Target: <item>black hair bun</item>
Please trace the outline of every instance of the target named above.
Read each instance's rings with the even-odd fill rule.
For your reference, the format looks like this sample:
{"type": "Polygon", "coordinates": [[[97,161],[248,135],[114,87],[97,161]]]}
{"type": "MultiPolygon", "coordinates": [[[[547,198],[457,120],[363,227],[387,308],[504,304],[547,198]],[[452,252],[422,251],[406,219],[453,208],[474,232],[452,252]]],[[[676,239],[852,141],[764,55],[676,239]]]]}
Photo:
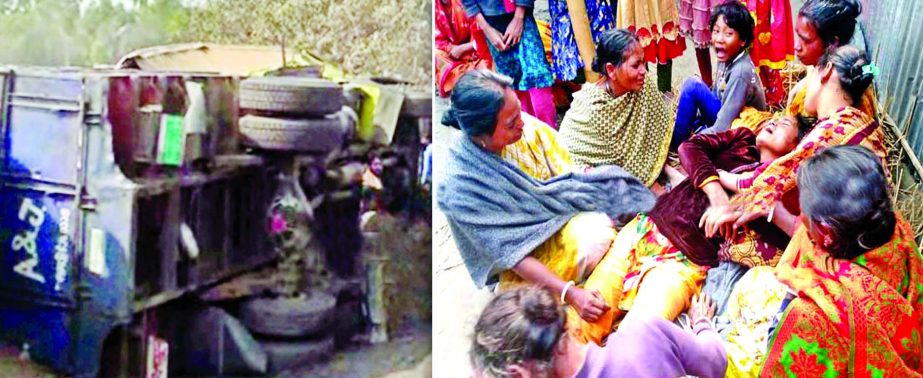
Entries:
{"type": "Polygon", "coordinates": [[[443,114],[441,121],[442,124],[460,130],[461,128],[455,112],[450,106],[443,114]]]}
{"type": "Polygon", "coordinates": [[[846,6],[846,10],[850,18],[857,18],[861,14],[862,10],[861,3],[857,0],[844,0],[844,5],[846,6]]]}
{"type": "Polygon", "coordinates": [[[867,226],[861,231],[857,239],[862,248],[876,248],[885,244],[892,238],[896,224],[896,217],[890,206],[882,206],[885,204],[880,204],[867,217],[863,224],[867,226]]]}
{"type": "Polygon", "coordinates": [[[523,312],[526,319],[535,324],[548,324],[556,322],[559,314],[557,307],[553,300],[549,301],[547,297],[543,297],[539,290],[535,290],[523,293],[520,299],[523,312]]]}
{"type": "Polygon", "coordinates": [[[861,93],[870,86],[874,78],[874,74],[869,70],[868,72],[865,68],[871,64],[865,59],[859,58],[850,69],[850,81],[852,87],[856,88],[856,92],[861,93]]]}

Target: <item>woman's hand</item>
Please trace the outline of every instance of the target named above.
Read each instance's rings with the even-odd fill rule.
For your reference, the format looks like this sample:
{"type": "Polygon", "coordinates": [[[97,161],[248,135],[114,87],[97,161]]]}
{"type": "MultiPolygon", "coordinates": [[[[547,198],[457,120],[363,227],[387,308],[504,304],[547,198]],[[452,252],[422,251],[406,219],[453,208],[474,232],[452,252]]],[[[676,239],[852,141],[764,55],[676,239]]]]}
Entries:
{"type": "Polygon", "coordinates": [[[489,24],[484,17],[482,13],[478,13],[475,17],[477,25],[484,33],[486,37],[490,44],[494,46],[498,51],[506,51],[508,48],[507,44],[504,41],[503,35],[489,24]]]}
{"type": "Polygon", "coordinates": [[[505,44],[509,47],[514,46],[520,42],[522,32],[525,13],[525,9],[521,6],[517,6],[513,19],[507,27],[503,37],[505,44]]]}
{"type": "Polygon", "coordinates": [[[716,310],[716,305],[705,293],[700,295],[694,295],[688,311],[688,315],[690,319],[690,322],[693,327],[701,318],[710,321],[715,316],[716,310]]]}
{"type": "Polygon", "coordinates": [[[566,300],[577,312],[582,318],[588,322],[594,322],[598,320],[600,316],[604,314],[610,310],[610,306],[607,304],[598,291],[591,292],[581,288],[573,287],[566,292],[566,300]]]}
{"type": "Polygon", "coordinates": [[[702,191],[706,194],[710,202],[710,207],[718,207],[725,206],[729,204],[729,197],[720,183],[716,181],[713,181],[708,183],[702,187],[702,191]]]}
{"type": "Polygon", "coordinates": [[[707,238],[711,238],[718,234],[727,239],[733,235],[734,229],[734,224],[738,219],[741,213],[731,206],[725,205],[726,206],[709,207],[703,215],[699,223],[699,227],[703,229],[707,238]]]}
{"type": "Polygon", "coordinates": [[[506,51],[509,47],[504,40],[503,36],[495,28],[489,27],[484,29],[484,32],[489,42],[499,51],[506,51]]]}
{"type": "Polygon", "coordinates": [[[737,220],[733,223],[733,228],[736,229],[754,220],[762,217],[764,218],[768,217],[768,212],[758,212],[744,211],[740,211],[740,214],[737,220]]]}
{"type": "Polygon", "coordinates": [[[450,50],[449,55],[456,59],[459,59],[465,55],[465,54],[474,49],[473,43],[469,42],[470,43],[465,43],[458,45],[454,45],[450,50]]]}

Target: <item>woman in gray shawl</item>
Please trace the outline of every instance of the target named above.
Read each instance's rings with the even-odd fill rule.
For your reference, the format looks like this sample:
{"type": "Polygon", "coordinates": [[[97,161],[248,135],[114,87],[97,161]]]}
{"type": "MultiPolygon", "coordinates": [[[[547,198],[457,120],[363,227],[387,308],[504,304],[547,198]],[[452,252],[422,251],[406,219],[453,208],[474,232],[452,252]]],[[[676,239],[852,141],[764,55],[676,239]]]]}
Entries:
{"type": "Polygon", "coordinates": [[[462,134],[449,149],[448,157],[443,166],[444,178],[437,188],[437,203],[449,222],[456,243],[470,275],[478,287],[499,282],[501,290],[523,283],[538,284],[560,294],[561,301],[570,305],[569,316],[584,341],[600,342],[611,330],[616,318],[613,308],[620,296],[625,262],[605,258],[616,232],[613,220],[624,220],[653,207],[654,197],[644,184],[617,166],[604,166],[581,172],[571,172],[569,155],[557,142],[556,135],[548,126],[522,113],[509,78],[486,70],[467,72],[458,82],[452,94],[452,105],[443,118],[443,123],[461,130],[462,134]]]}

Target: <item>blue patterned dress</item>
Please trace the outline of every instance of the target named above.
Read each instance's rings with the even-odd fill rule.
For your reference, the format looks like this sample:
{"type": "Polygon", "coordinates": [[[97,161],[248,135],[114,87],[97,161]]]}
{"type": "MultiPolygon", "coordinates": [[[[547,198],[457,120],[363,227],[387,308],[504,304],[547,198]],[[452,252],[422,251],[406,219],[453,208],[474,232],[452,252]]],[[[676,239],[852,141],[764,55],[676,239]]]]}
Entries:
{"type": "MultiPolygon", "coordinates": [[[[534,88],[542,88],[551,87],[554,81],[545,53],[544,46],[533,15],[529,14],[524,18],[523,29],[520,42],[506,51],[500,52],[488,41],[488,46],[494,61],[496,71],[514,79],[514,90],[525,91],[534,88]]],[[[484,16],[490,25],[502,34],[514,15],[510,13],[502,16],[484,16]]]]}
{"type": "MultiPolygon", "coordinates": [[[[575,79],[578,71],[585,66],[580,56],[574,35],[572,24],[565,0],[549,0],[549,9],[551,17],[552,41],[552,54],[553,58],[552,69],[556,79],[563,81],[571,81],[575,79]]],[[[586,8],[594,44],[598,42],[600,35],[605,31],[615,27],[615,21],[613,15],[613,7],[609,0],[586,0],[586,8]]]]}

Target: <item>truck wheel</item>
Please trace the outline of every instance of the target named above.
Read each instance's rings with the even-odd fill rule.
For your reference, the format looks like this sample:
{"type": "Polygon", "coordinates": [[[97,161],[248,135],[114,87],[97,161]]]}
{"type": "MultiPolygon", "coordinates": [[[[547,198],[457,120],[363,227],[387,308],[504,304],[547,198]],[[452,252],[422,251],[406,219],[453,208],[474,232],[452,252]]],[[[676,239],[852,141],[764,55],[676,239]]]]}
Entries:
{"type": "Polygon", "coordinates": [[[292,119],[286,118],[274,118],[252,115],[243,116],[239,122],[241,134],[245,145],[256,148],[268,150],[310,152],[328,152],[342,145],[353,126],[353,121],[342,112],[338,112],[322,118],[292,119]]]}
{"type": "Polygon", "coordinates": [[[339,111],[345,105],[345,96],[342,88],[333,82],[324,79],[314,78],[270,77],[258,77],[243,80],[240,85],[240,107],[244,109],[292,115],[305,115],[322,116],[339,111]]]}
{"type": "Polygon", "coordinates": [[[240,316],[241,322],[252,332],[260,335],[282,337],[300,337],[327,333],[331,328],[335,316],[336,298],[323,292],[315,292],[310,298],[290,298],[280,297],[275,298],[263,297],[257,297],[248,300],[241,305],[240,316]]]}

